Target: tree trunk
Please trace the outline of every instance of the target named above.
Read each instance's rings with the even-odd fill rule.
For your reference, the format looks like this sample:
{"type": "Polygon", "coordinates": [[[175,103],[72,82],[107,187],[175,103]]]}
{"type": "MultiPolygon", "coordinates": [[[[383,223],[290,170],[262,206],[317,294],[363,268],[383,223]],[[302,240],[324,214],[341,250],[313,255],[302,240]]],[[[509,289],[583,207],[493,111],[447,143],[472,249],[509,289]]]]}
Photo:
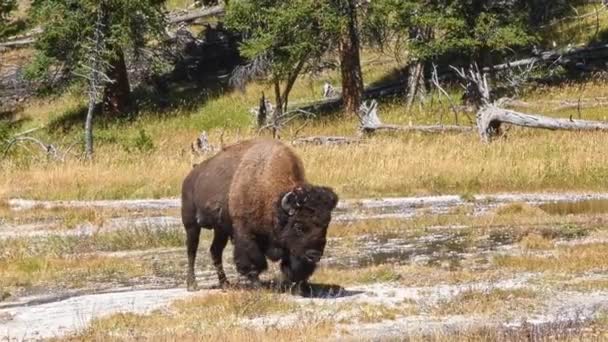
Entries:
{"type": "Polygon", "coordinates": [[[276,79],[274,83],[275,93],[275,97],[276,105],[273,112],[271,114],[272,130],[273,138],[278,138],[278,119],[283,113],[283,105],[281,92],[280,81],[276,79]]]}
{"type": "Polygon", "coordinates": [[[423,102],[426,95],[426,89],[424,75],[424,63],[420,61],[416,61],[409,65],[408,70],[407,86],[406,101],[406,106],[409,110],[417,98],[422,102],[423,102]]]}
{"type": "Polygon", "coordinates": [[[130,103],[130,87],[124,55],[121,49],[118,49],[117,56],[113,59],[108,71],[108,76],[112,81],[112,83],[107,84],[104,90],[104,112],[112,116],[118,116],[125,113],[130,103]]]}
{"type": "Polygon", "coordinates": [[[88,159],[91,159],[93,154],[93,129],[92,127],[94,111],[96,103],[96,96],[89,94],[89,98],[88,109],[86,118],[85,123],[85,154],[88,159]]]}
{"type": "Polygon", "coordinates": [[[88,92],[89,98],[87,115],[85,121],[85,155],[88,160],[92,159],[93,155],[93,117],[98,98],[98,92],[103,80],[107,79],[104,68],[104,64],[102,61],[102,53],[105,49],[105,39],[104,28],[108,26],[104,25],[107,21],[107,12],[102,3],[98,9],[93,40],[94,45],[89,56],[89,63],[88,92]]]}
{"type": "Polygon", "coordinates": [[[340,57],[342,84],[342,94],[345,111],[348,115],[356,115],[362,100],[363,86],[363,82],[360,59],[360,46],[357,25],[356,12],[354,0],[345,0],[344,9],[348,22],[342,33],[340,41],[340,57]]]}
{"type": "Polygon", "coordinates": [[[500,133],[500,127],[502,123],[510,124],[524,127],[554,130],[589,131],[593,131],[597,130],[608,131],[608,122],[581,120],[561,118],[554,118],[541,115],[535,115],[525,114],[510,110],[500,108],[493,105],[489,105],[480,109],[477,115],[477,125],[479,134],[484,141],[488,142],[500,133]]]}

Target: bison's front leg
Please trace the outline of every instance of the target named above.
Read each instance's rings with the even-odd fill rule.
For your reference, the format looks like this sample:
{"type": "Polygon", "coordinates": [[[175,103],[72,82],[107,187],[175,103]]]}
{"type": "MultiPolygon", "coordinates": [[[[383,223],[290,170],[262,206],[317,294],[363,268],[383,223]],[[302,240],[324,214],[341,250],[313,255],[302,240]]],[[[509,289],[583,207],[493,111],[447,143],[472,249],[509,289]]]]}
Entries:
{"type": "Polygon", "coordinates": [[[246,277],[255,286],[259,286],[259,274],[267,269],[267,264],[266,257],[256,242],[255,237],[250,234],[237,233],[239,229],[235,229],[234,240],[234,259],[238,273],[246,277]]]}
{"type": "Polygon", "coordinates": [[[300,257],[295,256],[291,255],[286,255],[282,258],[280,266],[283,277],[283,281],[290,283],[302,284],[306,283],[312,274],[313,274],[316,267],[316,263],[308,261],[300,257]]]}

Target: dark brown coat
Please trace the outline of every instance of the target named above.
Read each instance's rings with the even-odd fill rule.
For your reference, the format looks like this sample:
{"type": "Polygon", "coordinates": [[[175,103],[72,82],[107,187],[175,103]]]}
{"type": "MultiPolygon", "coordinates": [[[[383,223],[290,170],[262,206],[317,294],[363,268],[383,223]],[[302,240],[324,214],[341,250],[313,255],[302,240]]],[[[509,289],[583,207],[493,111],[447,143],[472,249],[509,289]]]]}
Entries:
{"type": "Polygon", "coordinates": [[[213,157],[196,166],[185,179],[182,188],[182,218],[187,234],[188,260],[188,289],[195,289],[194,266],[201,228],[214,229],[214,237],[210,250],[220,283],[224,284],[226,280],[222,265],[222,253],[230,237],[235,245],[234,258],[238,272],[255,282],[259,274],[267,268],[266,257],[274,261],[281,260],[281,268],[286,279],[290,281],[305,281],[312,273],[324,250],[327,227],[331,219],[331,213],[337,202],[337,195],[329,188],[310,185],[306,180],[302,163],[292,150],[276,140],[256,139],[242,142],[228,147],[213,157]]]}

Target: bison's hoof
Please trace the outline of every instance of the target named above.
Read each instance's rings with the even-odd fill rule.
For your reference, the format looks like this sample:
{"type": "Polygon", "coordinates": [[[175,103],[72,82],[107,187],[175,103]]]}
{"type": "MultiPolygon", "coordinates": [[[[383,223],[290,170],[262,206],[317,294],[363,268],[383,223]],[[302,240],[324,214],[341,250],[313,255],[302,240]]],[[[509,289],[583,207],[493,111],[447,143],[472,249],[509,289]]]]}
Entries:
{"type": "Polygon", "coordinates": [[[187,287],[187,291],[189,292],[193,292],[198,290],[198,286],[196,282],[195,281],[193,282],[188,282],[187,287]]]}

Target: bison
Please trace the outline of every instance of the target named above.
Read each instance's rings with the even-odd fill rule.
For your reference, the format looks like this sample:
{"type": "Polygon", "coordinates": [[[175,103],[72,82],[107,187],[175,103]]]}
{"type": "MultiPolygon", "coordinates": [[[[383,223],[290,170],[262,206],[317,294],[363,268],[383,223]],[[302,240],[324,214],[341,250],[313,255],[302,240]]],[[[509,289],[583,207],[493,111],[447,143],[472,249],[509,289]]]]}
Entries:
{"type": "Polygon", "coordinates": [[[188,257],[187,284],[189,292],[197,289],[194,269],[201,228],[212,229],[215,233],[209,250],[221,287],[228,284],[223,268],[222,254],[230,238],[234,246],[234,259],[238,273],[259,287],[259,274],[267,269],[267,258],[274,262],[279,261],[284,280],[293,283],[304,283],[311,276],[323,254],[326,242],[326,235],[332,211],[337,205],[338,197],[331,188],[309,184],[306,179],[302,162],[291,149],[276,140],[264,139],[254,139],[241,142],[227,147],[211,158],[195,166],[184,180],[182,188],[182,219],[187,235],[187,253],[188,257]]]}

